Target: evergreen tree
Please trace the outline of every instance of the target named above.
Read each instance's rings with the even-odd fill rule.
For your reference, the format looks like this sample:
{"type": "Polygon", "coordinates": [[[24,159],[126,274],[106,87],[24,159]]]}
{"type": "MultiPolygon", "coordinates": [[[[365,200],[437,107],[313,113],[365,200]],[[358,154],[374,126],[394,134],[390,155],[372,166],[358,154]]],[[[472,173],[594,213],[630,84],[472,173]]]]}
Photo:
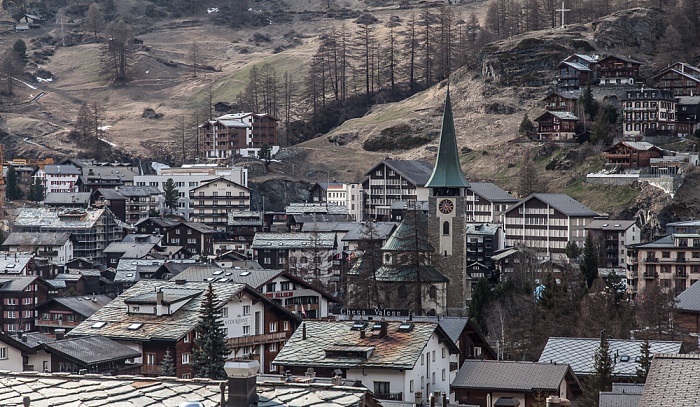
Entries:
{"type": "Polygon", "coordinates": [[[267,168],[272,158],[272,150],[269,144],[268,143],[264,143],[261,147],[259,151],[259,158],[263,160],[264,160],[266,168],[267,168]]]}
{"type": "Polygon", "coordinates": [[[25,65],[28,61],[28,57],[26,52],[27,48],[26,44],[22,39],[18,39],[13,45],[13,50],[19,59],[25,65]]]}
{"type": "Polygon", "coordinates": [[[590,288],[598,275],[598,268],[599,262],[597,250],[593,242],[591,234],[587,234],[583,251],[583,258],[580,267],[581,273],[585,276],[588,288],[590,288]]]}
{"type": "Polygon", "coordinates": [[[580,250],[578,246],[575,242],[571,241],[569,241],[566,246],[565,251],[566,256],[570,259],[576,259],[581,255],[580,250]]]}
{"type": "Polygon", "coordinates": [[[23,193],[19,186],[19,177],[14,168],[15,167],[10,165],[8,168],[6,180],[7,181],[6,196],[8,200],[15,200],[22,199],[23,193]]]}
{"type": "Polygon", "coordinates": [[[161,375],[166,376],[175,376],[176,374],[175,368],[174,361],[171,354],[169,349],[167,349],[161,364],[161,375]]]}
{"type": "Polygon", "coordinates": [[[640,346],[641,354],[640,360],[637,362],[639,365],[636,370],[636,374],[639,381],[642,383],[646,382],[646,379],[651,366],[651,363],[653,355],[651,354],[649,341],[646,337],[644,341],[640,346]]]}
{"type": "Polygon", "coordinates": [[[582,94],[579,99],[579,103],[583,106],[584,112],[587,115],[592,118],[596,116],[598,108],[598,104],[592,94],[591,84],[589,82],[586,87],[586,88],[582,94]]]}
{"type": "Polygon", "coordinates": [[[175,186],[175,184],[172,178],[168,178],[164,186],[164,203],[170,214],[172,215],[174,208],[176,208],[179,200],[179,190],[175,186]]]}
{"type": "Polygon", "coordinates": [[[624,295],[626,289],[626,285],[623,280],[622,276],[618,275],[615,271],[612,271],[607,277],[605,281],[605,291],[612,295],[614,299],[615,304],[617,305],[624,295]]]}
{"type": "Polygon", "coordinates": [[[587,406],[599,406],[599,391],[611,391],[614,378],[615,359],[610,352],[609,343],[604,330],[601,333],[600,345],[594,355],[594,374],[586,380],[584,385],[582,405],[587,406]]]}
{"type": "Polygon", "coordinates": [[[213,287],[210,283],[208,289],[204,295],[200,313],[200,320],[195,329],[194,350],[193,348],[191,366],[193,374],[196,377],[218,380],[226,379],[227,375],[224,369],[224,365],[231,351],[226,340],[226,334],[223,327],[223,323],[220,319],[222,305],[216,303],[213,291],[213,287]]]}
{"type": "Polygon", "coordinates": [[[44,198],[44,188],[41,182],[38,178],[35,178],[34,181],[30,187],[28,199],[37,202],[41,202],[44,198]]]}
{"type": "Polygon", "coordinates": [[[536,129],[533,123],[532,122],[529,118],[527,113],[526,112],[519,126],[518,130],[519,134],[527,137],[530,138],[533,133],[534,133],[536,129]]]}
{"type": "Polygon", "coordinates": [[[478,281],[476,286],[472,294],[472,298],[470,303],[468,316],[484,333],[486,329],[486,309],[492,295],[490,286],[486,278],[481,277],[478,281]]]}

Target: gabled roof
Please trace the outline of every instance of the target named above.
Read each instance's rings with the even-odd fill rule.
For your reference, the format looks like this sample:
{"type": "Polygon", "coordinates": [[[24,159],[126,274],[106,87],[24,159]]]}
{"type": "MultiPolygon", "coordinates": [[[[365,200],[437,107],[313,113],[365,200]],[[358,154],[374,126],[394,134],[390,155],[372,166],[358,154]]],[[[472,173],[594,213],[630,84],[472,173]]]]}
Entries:
{"type": "Polygon", "coordinates": [[[578,382],[571,368],[566,364],[559,364],[523,362],[476,360],[466,359],[451,385],[452,388],[461,389],[466,389],[500,391],[517,391],[531,393],[539,391],[558,391],[562,381],[568,378],[578,382]]]}
{"type": "Polygon", "coordinates": [[[652,242],[629,245],[626,247],[632,247],[640,249],[657,248],[671,248],[676,247],[674,240],[674,235],[668,235],[663,237],[652,242]]]}
{"type": "Polygon", "coordinates": [[[181,222],[171,226],[168,230],[170,230],[180,226],[180,225],[184,225],[203,234],[211,234],[215,233],[215,229],[203,223],[199,222],[181,222]]]}
{"type": "Polygon", "coordinates": [[[192,194],[197,190],[205,187],[215,182],[223,182],[229,185],[232,185],[238,188],[245,189],[243,190],[250,191],[250,188],[246,187],[228,179],[222,176],[217,178],[206,181],[202,181],[198,187],[193,188],[190,190],[190,194],[192,194]]]}
{"type": "Polygon", "coordinates": [[[612,387],[612,391],[606,392],[600,392],[599,407],[638,407],[641,397],[644,384],[628,383],[613,383],[612,387]]]}
{"type": "Polygon", "coordinates": [[[613,55],[609,55],[598,62],[599,64],[606,60],[611,59],[616,59],[620,60],[624,62],[641,65],[642,63],[628,57],[613,55]]]}
{"type": "MultiPolygon", "coordinates": [[[[181,285],[171,281],[153,280],[141,280],[99,310],[68,333],[70,337],[100,335],[115,339],[132,340],[136,341],[165,340],[177,341],[193,329],[200,319],[199,315],[203,294],[208,287],[209,283],[201,282],[189,282],[181,285]],[[199,292],[173,314],[159,316],[148,314],[126,313],[127,303],[131,300],[141,298],[145,295],[154,295],[157,288],[178,290],[186,289],[199,292]],[[137,329],[128,329],[131,325],[137,323],[144,324],[137,329]],[[105,322],[104,326],[97,328],[92,327],[99,322],[105,322]]],[[[217,304],[227,303],[231,297],[245,289],[245,284],[223,284],[218,286],[214,293],[217,304]]]]}
{"type": "Polygon", "coordinates": [[[166,218],[152,217],[147,217],[149,218],[144,218],[136,222],[134,226],[138,226],[143,223],[148,222],[152,223],[158,226],[166,228],[173,226],[178,225],[183,222],[179,220],[166,218]]]}
{"type": "Polygon", "coordinates": [[[575,62],[565,61],[561,61],[557,67],[557,68],[561,67],[563,65],[573,68],[579,71],[590,72],[590,68],[586,66],[575,62]]]}
{"type": "Polygon", "coordinates": [[[13,276],[11,277],[0,277],[0,292],[21,292],[25,290],[28,286],[36,281],[41,281],[38,276],[13,276]]]}
{"type": "Polygon", "coordinates": [[[428,217],[420,211],[411,211],[416,215],[412,217],[408,214],[403,219],[397,228],[395,229],[381,249],[383,251],[406,251],[417,250],[421,252],[433,252],[434,248],[429,241],[428,234],[423,232],[428,230],[428,217]]]}
{"type": "Polygon", "coordinates": [[[639,151],[648,151],[654,149],[660,151],[662,150],[653,144],[646,142],[621,141],[605,150],[607,152],[616,149],[618,146],[623,145],[639,151]]]}
{"type": "Polygon", "coordinates": [[[152,186],[120,186],[114,189],[125,197],[149,197],[153,195],[160,195],[162,194],[158,187],[152,186]]]}
{"type": "Polygon", "coordinates": [[[428,342],[434,334],[442,338],[452,354],[460,352],[444,331],[436,322],[414,322],[414,328],[408,332],[399,332],[398,329],[402,322],[387,321],[387,338],[373,338],[370,324],[364,338],[360,338],[360,331],[350,329],[354,326],[352,321],[305,321],[306,339],[302,338],[303,328],[297,329],[273,361],[274,365],[306,367],[352,368],[401,369],[413,369],[428,342]],[[338,347],[372,349],[367,358],[357,358],[341,357],[325,353],[328,348],[338,349],[338,347]]]}
{"type": "Polygon", "coordinates": [[[346,221],[336,222],[333,221],[329,222],[304,222],[301,231],[304,232],[346,232],[354,228],[357,222],[346,221]]]}
{"type": "Polygon", "coordinates": [[[379,166],[384,165],[395,172],[400,175],[408,181],[419,187],[424,187],[432,175],[433,167],[429,162],[418,160],[395,160],[387,159],[379,163],[366,172],[364,176],[369,176],[379,166]]]}
{"type": "Polygon", "coordinates": [[[41,232],[37,233],[21,232],[14,232],[9,234],[9,235],[1,245],[6,246],[62,246],[69,240],[71,233],[67,232],[41,232]]]}
{"type": "Polygon", "coordinates": [[[342,239],[342,241],[347,241],[374,240],[386,240],[397,226],[397,222],[364,222],[362,223],[355,223],[355,225],[352,229],[348,231],[342,239]]]}
{"type": "Polygon", "coordinates": [[[255,234],[253,242],[251,246],[254,249],[310,249],[314,248],[321,249],[332,249],[336,247],[336,234],[332,232],[294,233],[275,233],[261,232],[255,234]]]}
{"type": "Polygon", "coordinates": [[[591,217],[599,216],[599,215],[578,201],[565,194],[545,193],[535,193],[527,197],[508,209],[508,213],[512,211],[531,200],[536,199],[554,208],[566,216],[591,217]]]}
{"type": "Polygon", "coordinates": [[[619,220],[594,220],[588,224],[584,229],[593,230],[616,231],[625,231],[631,227],[636,225],[635,221],[619,220]]]}
{"type": "Polygon", "coordinates": [[[457,147],[456,134],[453,117],[449,88],[446,93],[445,104],[437,156],[436,162],[431,176],[425,186],[429,188],[464,188],[469,187],[469,183],[466,179],[462,170],[459,158],[459,151],[457,147]]]}
{"type": "MultiPolygon", "coordinates": [[[[188,401],[196,401],[202,403],[204,407],[220,407],[221,393],[219,380],[202,379],[177,379],[173,377],[151,377],[84,375],[73,375],[62,373],[12,372],[0,371],[0,399],[5,406],[21,406],[25,397],[29,397],[32,406],[36,405],[43,406],[47,405],[81,407],[148,406],[177,407],[188,401]]],[[[275,379],[268,377],[258,380],[256,387],[258,397],[258,405],[270,407],[289,407],[311,405],[330,407],[356,407],[377,406],[378,402],[366,387],[333,386],[320,379],[313,383],[289,383],[279,376],[275,379]]]]}
{"type": "Polygon", "coordinates": [[[43,170],[46,174],[51,175],[56,175],[60,174],[65,175],[80,175],[81,173],[80,169],[72,165],[45,165],[43,170]]]}
{"type": "Polygon", "coordinates": [[[472,182],[469,189],[475,194],[491,202],[498,203],[502,202],[509,203],[514,203],[518,202],[518,199],[496,185],[488,182],[472,182]]]}
{"type": "Polygon", "coordinates": [[[696,407],[700,398],[700,354],[657,354],[653,358],[639,405],[639,407],[681,406],[696,407]]]}
{"type": "Polygon", "coordinates": [[[474,235],[493,236],[497,234],[499,229],[501,228],[501,224],[487,223],[468,223],[466,226],[466,235],[474,235]]]}
{"type": "Polygon", "coordinates": [[[55,353],[81,366],[88,366],[115,361],[119,361],[131,358],[142,357],[141,352],[102,336],[87,336],[89,337],[70,338],[44,344],[44,348],[51,353],[55,353]]]}
{"type": "Polygon", "coordinates": [[[72,310],[85,317],[88,317],[92,315],[105,305],[109,303],[112,299],[112,298],[106,295],[96,295],[92,296],[86,296],[82,297],[78,296],[74,297],[56,297],[40,307],[45,308],[50,308],[52,302],[63,305],[65,307],[72,310]]]}
{"type": "MultiPolygon", "coordinates": [[[[550,337],[538,361],[545,363],[553,362],[559,364],[569,364],[577,376],[586,376],[594,373],[594,355],[600,344],[600,338],[572,338],[550,337]]],[[[617,377],[635,377],[638,364],[635,359],[641,355],[641,346],[645,341],[637,340],[609,339],[610,354],[617,355],[617,362],[615,366],[615,373],[617,377]],[[624,362],[619,359],[624,356],[629,356],[628,361],[624,362]]],[[[649,341],[651,354],[681,352],[681,341],[649,341]]]]}
{"type": "Polygon", "coordinates": [[[62,204],[83,204],[87,205],[89,203],[91,194],[90,192],[50,192],[46,194],[44,200],[44,204],[47,205],[54,205],[54,206],[62,204]]]}
{"type": "Polygon", "coordinates": [[[696,313],[700,313],[700,282],[696,281],[677,296],[676,299],[677,301],[676,306],[679,310],[696,313]]]}
{"type": "Polygon", "coordinates": [[[534,119],[534,121],[538,121],[542,120],[545,116],[551,115],[556,117],[562,120],[579,120],[579,118],[575,115],[573,113],[561,111],[546,111],[546,112],[534,119]]]}
{"type": "Polygon", "coordinates": [[[126,200],[126,197],[123,195],[118,191],[114,189],[108,188],[98,188],[97,191],[105,200],[126,200]]]}
{"type": "Polygon", "coordinates": [[[155,246],[155,243],[141,243],[119,242],[112,242],[102,252],[106,254],[111,253],[118,254],[122,254],[121,258],[128,259],[140,259],[147,256],[155,246]]]}
{"type": "Polygon", "coordinates": [[[348,211],[347,207],[338,205],[332,205],[324,203],[291,203],[285,207],[285,213],[288,215],[306,215],[317,214],[340,215],[347,215],[348,211]]]}

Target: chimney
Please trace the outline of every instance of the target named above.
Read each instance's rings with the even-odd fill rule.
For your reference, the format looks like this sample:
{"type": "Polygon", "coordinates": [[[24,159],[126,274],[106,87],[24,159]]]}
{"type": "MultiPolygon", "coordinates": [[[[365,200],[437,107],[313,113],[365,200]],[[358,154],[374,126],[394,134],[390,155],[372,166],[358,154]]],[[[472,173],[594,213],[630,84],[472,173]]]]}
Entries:
{"type": "Polygon", "coordinates": [[[158,287],[156,293],[156,301],[158,306],[162,305],[164,298],[164,293],[162,292],[162,288],[158,287]]]}
{"type": "Polygon", "coordinates": [[[362,328],[360,331],[360,339],[364,339],[365,337],[365,332],[362,328]]]}
{"type": "Polygon", "coordinates": [[[546,399],[546,407],[560,407],[561,405],[561,400],[559,397],[555,396],[551,396],[546,399]]]}
{"type": "Polygon", "coordinates": [[[61,328],[57,329],[56,328],[54,332],[55,334],[56,340],[63,340],[65,337],[65,329],[61,328]]]}
{"type": "Polygon", "coordinates": [[[253,360],[251,361],[230,361],[226,362],[224,368],[228,377],[228,398],[227,407],[248,407],[257,405],[258,398],[256,391],[256,376],[260,366],[258,361],[253,360]]]}
{"type": "Polygon", "coordinates": [[[306,340],[307,338],[307,334],[306,327],[305,323],[302,323],[302,340],[306,340]]]}
{"type": "Polygon", "coordinates": [[[385,338],[387,336],[388,324],[387,322],[383,317],[380,322],[381,323],[380,336],[381,338],[385,338]]]}
{"type": "Polygon", "coordinates": [[[305,373],[306,380],[307,379],[315,379],[316,375],[316,374],[313,368],[311,367],[309,367],[305,373]]]}

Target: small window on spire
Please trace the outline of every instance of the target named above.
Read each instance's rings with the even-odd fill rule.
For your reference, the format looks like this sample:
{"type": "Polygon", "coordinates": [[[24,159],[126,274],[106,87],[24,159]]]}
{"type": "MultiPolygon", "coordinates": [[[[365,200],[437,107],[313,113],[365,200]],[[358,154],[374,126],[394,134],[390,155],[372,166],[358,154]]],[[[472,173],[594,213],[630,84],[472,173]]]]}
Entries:
{"type": "Polygon", "coordinates": [[[442,234],[445,235],[449,235],[450,233],[450,225],[448,221],[446,221],[443,223],[442,234]]]}

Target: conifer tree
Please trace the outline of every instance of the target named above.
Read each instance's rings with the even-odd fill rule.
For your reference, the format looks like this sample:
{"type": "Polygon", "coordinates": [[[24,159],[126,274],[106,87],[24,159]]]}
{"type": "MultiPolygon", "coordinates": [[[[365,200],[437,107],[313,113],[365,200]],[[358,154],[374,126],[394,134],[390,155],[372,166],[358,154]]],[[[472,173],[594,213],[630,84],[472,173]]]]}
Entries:
{"type": "Polygon", "coordinates": [[[578,246],[575,242],[571,241],[569,241],[566,246],[565,251],[566,256],[570,259],[576,259],[581,255],[580,250],[578,246]]]}
{"type": "Polygon", "coordinates": [[[530,138],[533,133],[534,133],[536,129],[534,125],[530,119],[529,118],[527,113],[525,113],[521,122],[518,130],[519,134],[527,137],[530,138]]]}
{"type": "Polygon", "coordinates": [[[30,187],[28,199],[37,202],[44,200],[44,187],[39,179],[35,178],[33,182],[30,187]]]}
{"type": "Polygon", "coordinates": [[[481,277],[478,281],[473,293],[472,296],[469,308],[469,317],[479,328],[482,332],[486,332],[486,308],[492,296],[491,290],[487,278],[481,277]]]}
{"type": "Polygon", "coordinates": [[[175,376],[176,374],[175,370],[174,361],[170,352],[170,349],[167,349],[161,364],[161,375],[166,376],[175,376]]]}
{"type": "Polygon", "coordinates": [[[210,283],[203,299],[200,314],[200,320],[195,329],[194,348],[192,354],[192,361],[191,366],[193,374],[196,377],[213,379],[218,380],[226,379],[227,377],[224,367],[225,362],[231,351],[226,339],[226,334],[223,327],[223,323],[219,318],[221,311],[222,305],[216,304],[212,286],[210,283]]]}
{"type": "Polygon", "coordinates": [[[648,338],[645,338],[644,342],[640,346],[641,356],[638,362],[639,365],[636,370],[636,374],[639,381],[642,383],[646,382],[646,379],[651,366],[651,363],[653,355],[651,353],[650,346],[648,338]]]}
{"type": "Polygon", "coordinates": [[[592,239],[591,234],[587,234],[583,251],[583,258],[580,267],[580,271],[585,276],[589,289],[598,275],[598,265],[599,261],[597,251],[592,239]]]}
{"type": "Polygon", "coordinates": [[[179,190],[175,186],[175,184],[172,178],[168,178],[164,186],[164,203],[170,214],[172,214],[173,210],[177,207],[177,205],[179,198],[179,190]]]}
{"type": "Polygon", "coordinates": [[[614,378],[615,359],[610,352],[609,343],[604,329],[601,334],[600,344],[594,355],[594,374],[585,382],[584,389],[584,397],[582,405],[587,406],[599,406],[599,391],[611,391],[614,378]]]}
{"type": "Polygon", "coordinates": [[[8,200],[17,200],[23,198],[23,193],[19,186],[19,178],[15,170],[14,166],[9,165],[7,173],[7,183],[6,196],[8,200]]]}

